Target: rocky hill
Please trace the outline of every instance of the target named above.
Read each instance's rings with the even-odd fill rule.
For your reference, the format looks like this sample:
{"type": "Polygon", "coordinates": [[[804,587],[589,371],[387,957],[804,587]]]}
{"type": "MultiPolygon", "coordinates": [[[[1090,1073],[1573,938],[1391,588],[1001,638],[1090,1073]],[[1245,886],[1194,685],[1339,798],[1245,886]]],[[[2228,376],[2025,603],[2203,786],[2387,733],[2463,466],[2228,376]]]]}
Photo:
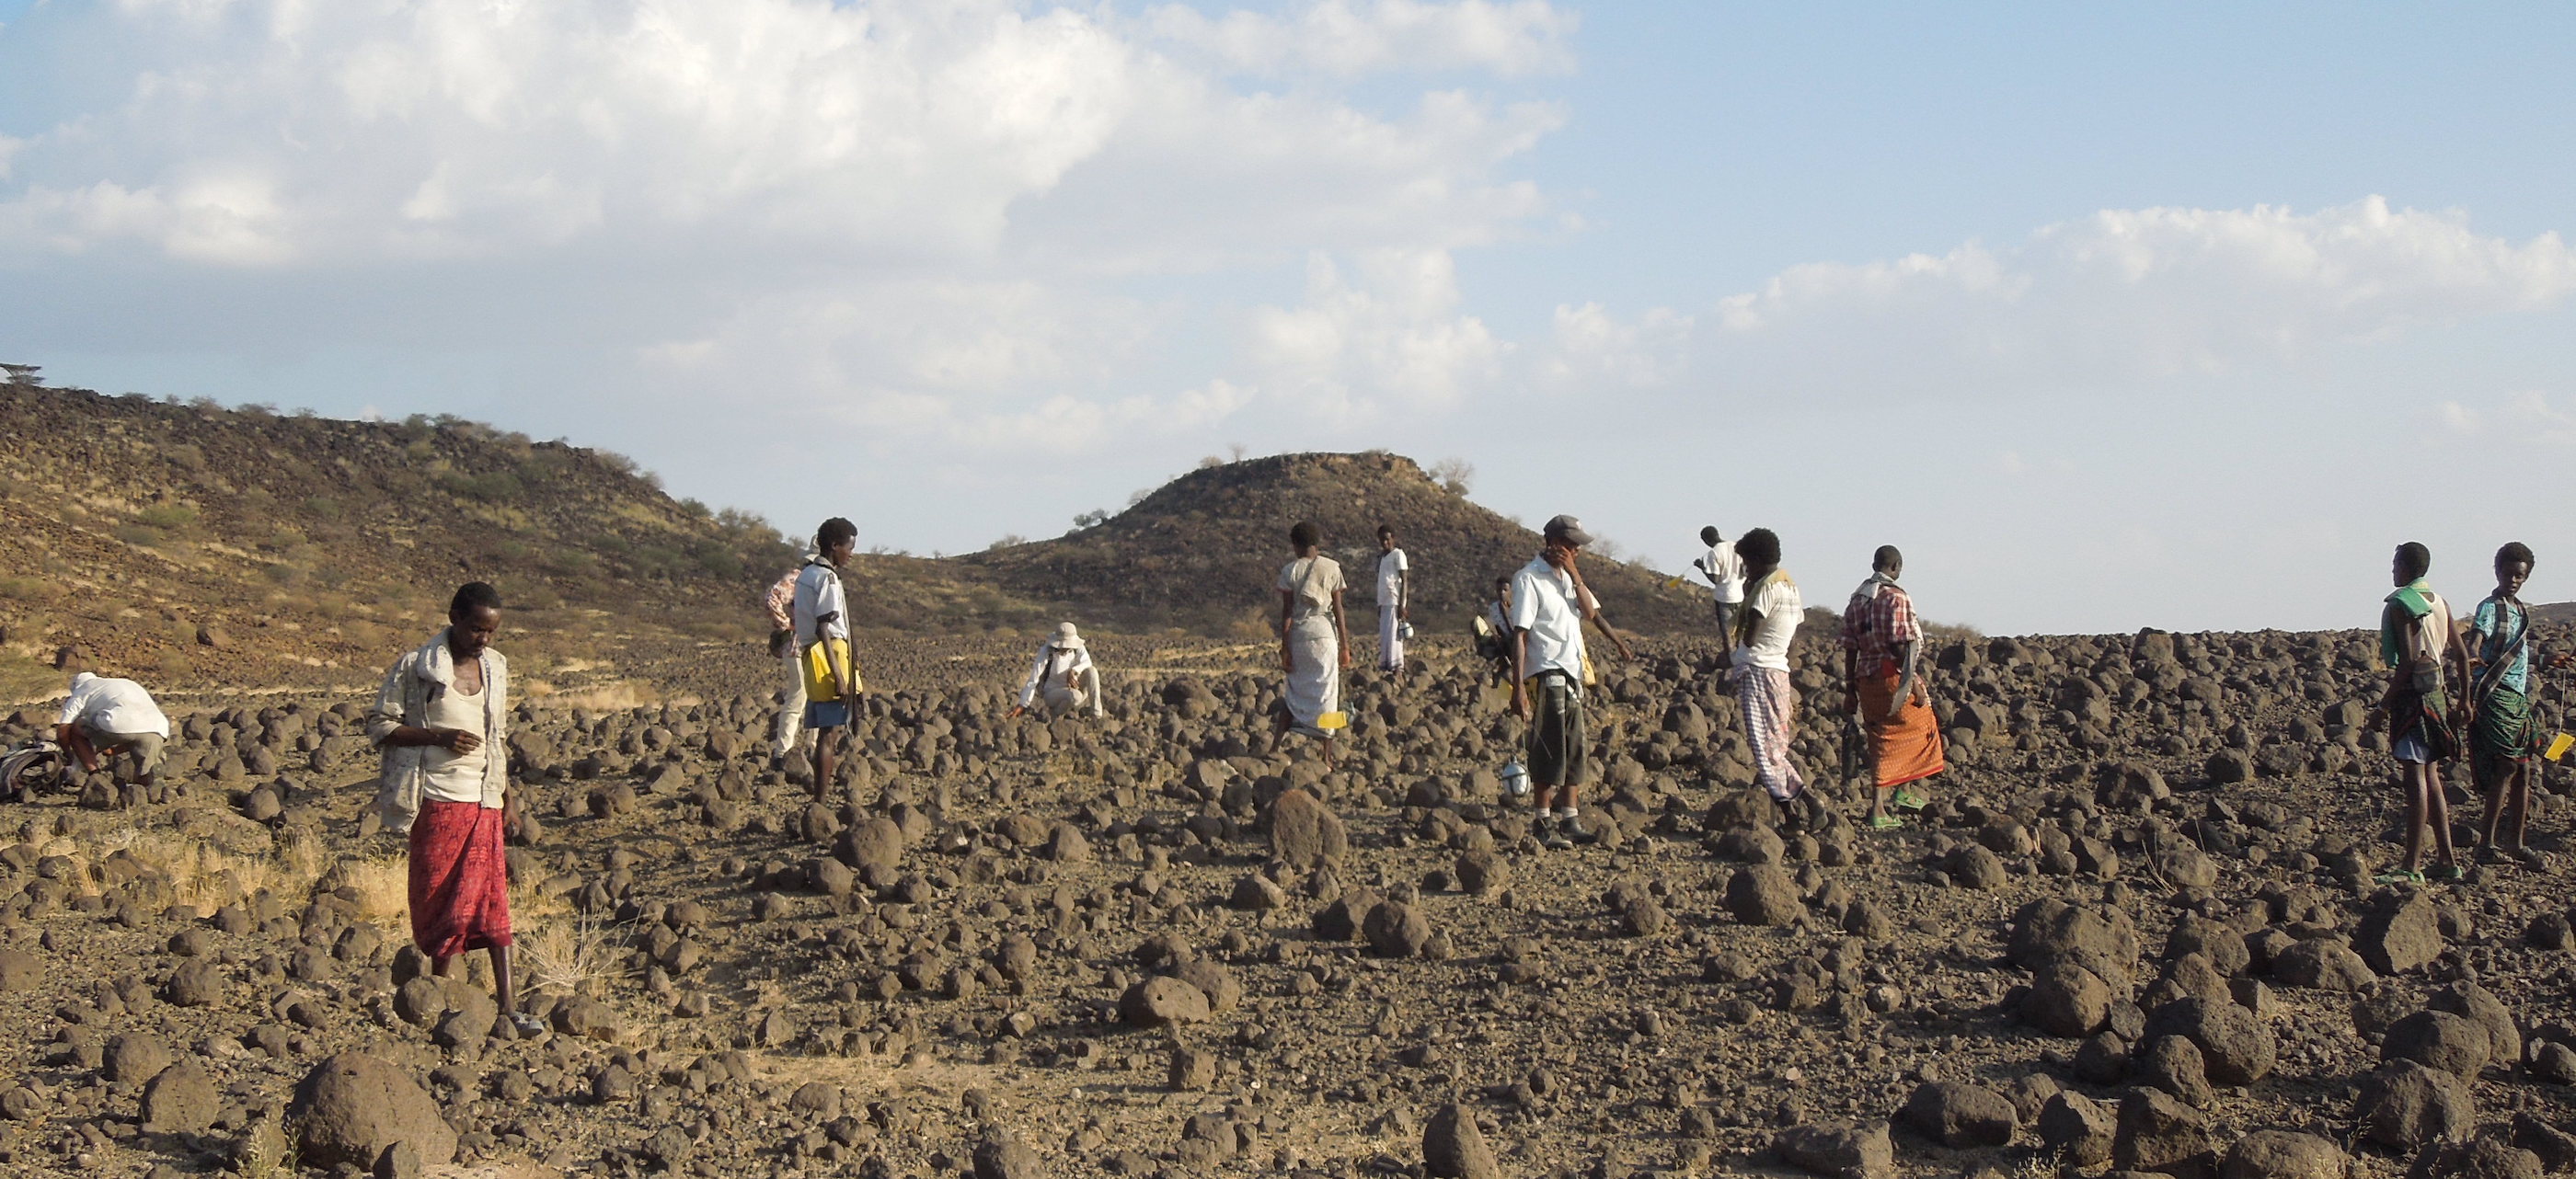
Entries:
{"type": "MultiPolygon", "coordinates": [[[[1060,539],[1013,546],[961,558],[968,567],[989,571],[1011,595],[1131,626],[1179,625],[1204,633],[1266,634],[1276,610],[1275,577],[1289,557],[1287,530],[1300,519],[1322,527],[1328,553],[1342,563],[1352,586],[1348,601],[1355,610],[1374,603],[1375,527],[1391,524],[1414,563],[1413,612],[1418,628],[1460,632],[1494,580],[1524,565],[1539,548],[1538,533],[1441,485],[1410,459],[1380,452],[1287,454],[1207,466],[1176,478],[1115,517],[1060,539]]],[[[1664,633],[1706,625],[1706,597],[1651,571],[1604,559],[1587,563],[1585,576],[1621,627],[1664,633]]],[[[1352,619],[1355,628],[1374,624],[1364,617],[1352,619]]]]}
{"type": "MultiPolygon", "coordinates": [[[[494,581],[512,607],[510,649],[537,690],[634,680],[705,690],[711,649],[728,690],[765,682],[756,599],[767,580],[794,563],[796,547],[763,519],[670,496],[625,457],[446,417],[372,423],[44,387],[24,368],[0,392],[0,519],[15,543],[0,548],[0,697],[24,699],[60,689],[43,660],[62,642],[88,646],[110,667],[168,689],[353,686],[437,622],[446,593],[467,578],[494,581]]],[[[1300,454],[1209,467],[1178,478],[1122,514],[1068,536],[955,559],[863,554],[849,575],[858,623],[883,635],[987,637],[1013,645],[1065,616],[1102,630],[1240,638],[1264,633],[1289,523],[1313,518],[1352,574],[1354,607],[1368,605],[1376,523],[1395,522],[1417,562],[1416,621],[1428,631],[1455,634],[1491,579],[1527,561],[1537,535],[1441,486],[1408,459],[1382,454],[1300,454]]],[[[1700,625],[1700,594],[1606,559],[1587,570],[1620,626],[1652,633],[1700,625]]]]}
{"type": "Polygon", "coordinates": [[[108,664],[167,686],[342,683],[369,674],[440,619],[446,594],[468,578],[502,585],[532,671],[577,670],[611,652],[645,663],[700,641],[742,638],[756,588],[794,553],[769,526],[754,518],[671,498],[624,457],[448,418],[381,422],[348,421],[40,387],[23,379],[0,387],[0,520],[12,542],[0,548],[0,691],[54,680],[37,662],[63,641],[93,647],[108,664]]]}

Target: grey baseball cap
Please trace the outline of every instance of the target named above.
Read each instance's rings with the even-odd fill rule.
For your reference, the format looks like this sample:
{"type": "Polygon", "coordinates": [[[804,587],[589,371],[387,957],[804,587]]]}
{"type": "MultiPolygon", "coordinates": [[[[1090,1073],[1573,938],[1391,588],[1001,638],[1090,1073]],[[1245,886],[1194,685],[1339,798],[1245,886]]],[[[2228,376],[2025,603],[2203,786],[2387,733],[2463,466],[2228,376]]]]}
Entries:
{"type": "Polygon", "coordinates": [[[1569,514],[1559,514],[1548,521],[1543,529],[1543,536],[1548,539],[1559,540],[1578,547],[1589,545],[1595,539],[1584,527],[1579,518],[1569,514]]]}

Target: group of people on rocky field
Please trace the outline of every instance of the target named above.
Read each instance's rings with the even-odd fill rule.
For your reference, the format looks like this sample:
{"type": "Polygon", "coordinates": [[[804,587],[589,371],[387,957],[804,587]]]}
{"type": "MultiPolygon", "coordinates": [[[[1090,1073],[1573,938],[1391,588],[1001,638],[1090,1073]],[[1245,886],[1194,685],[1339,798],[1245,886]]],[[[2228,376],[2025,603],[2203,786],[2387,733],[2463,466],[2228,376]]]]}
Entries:
{"type": "Polygon", "coordinates": [[[2493,560],[2494,588],[2477,606],[2466,628],[2459,627],[2448,603],[2428,585],[2432,553],[2419,542],[2398,545],[2390,569],[2395,588],[2384,600],[2379,629],[2380,656],[2391,672],[2372,719],[2385,721],[2408,819],[2404,865],[2380,877],[2390,883],[2461,878],[2439,767],[2466,752],[2473,782],[2485,801],[2474,852],[2484,861],[2538,861],[2526,839],[2533,765],[2546,739],[2535,710],[2534,669],[2566,667],[2569,652],[2538,662],[2531,646],[2532,615],[2519,596],[2535,565],[2529,546],[2513,541],[2497,549],[2493,560]],[[2424,862],[2428,835],[2436,851],[2429,874],[2424,862]]]}
{"type": "MultiPolygon", "coordinates": [[[[508,663],[493,644],[502,626],[502,597],[492,585],[474,581],[454,591],[445,627],[392,663],[366,716],[366,731],[383,755],[376,812],[385,828],[407,838],[413,940],[443,976],[467,952],[488,950],[501,1006],[521,1032],[536,1026],[514,1006],[505,842],[517,815],[507,767],[508,663]]],[[[2439,766],[2465,752],[2486,805],[2476,850],[2486,860],[2536,859],[2525,840],[2534,759],[2544,739],[2533,707],[2538,669],[2566,666],[2567,653],[2542,661],[2532,649],[2532,616],[2518,595],[2534,564],[2528,546],[2508,543],[2495,554],[2496,585],[2463,628],[2428,582],[2430,551],[2414,542],[2397,547],[2378,633],[2389,678],[2373,720],[2384,719],[2409,819],[2404,864],[2381,879],[2422,883],[2428,834],[2435,848],[2434,878],[2458,878],[2439,766]]],[[[1523,754],[1541,845],[1560,849],[1588,839],[1576,796],[1593,775],[1591,696],[1597,681],[1583,631],[1587,622],[1626,660],[1634,654],[1583,577],[1581,554],[1595,539],[1578,518],[1559,514],[1543,526],[1538,554],[1506,578],[1474,617],[1481,651],[1509,684],[1509,710],[1525,722],[1523,754]]],[[[1943,738],[1925,687],[1922,626],[1901,579],[1903,554],[1883,545],[1841,612],[1842,711],[1865,740],[1871,828],[1902,827],[1897,811],[1924,806],[1920,785],[1946,768],[1943,738]]],[[[1810,820],[1819,809],[1792,754],[1799,701],[1788,656],[1806,607],[1773,531],[1756,527],[1730,543],[1708,527],[1695,568],[1709,584],[1721,649],[1717,662],[1735,694],[1759,787],[1810,820]]],[[[855,550],[856,526],[837,516],[818,527],[812,551],[767,593],[772,653],[785,677],[772,754],[780,767],[812,731],[814,797],[827,800],[865,689],[851,644],[850,602],[840,574],[855,550]]],[[[1324,554],[1321,529],[1304,521],[1288,530],[1292,557],[1278,572],[1279,732],[1321,738],[1328,766],[1341,719],[1341,673],[1351,665],[1341,565],[1324,554]]],[[[90,771],[120,755],[144,784],[159,772],[170,723],[140,683],[95,675],[76,648],[62,649],[55,665],[73,674],[55,738],[90,771]]],[[[1010,713],[1104,714],[1101,677],[1077,628],[1068,621],[1042,641],[1010,713]]],[[[1380,669],[1400,672],[1410,631],[1413,567],[1390,525],[1377,528],[1380,669]]]]}

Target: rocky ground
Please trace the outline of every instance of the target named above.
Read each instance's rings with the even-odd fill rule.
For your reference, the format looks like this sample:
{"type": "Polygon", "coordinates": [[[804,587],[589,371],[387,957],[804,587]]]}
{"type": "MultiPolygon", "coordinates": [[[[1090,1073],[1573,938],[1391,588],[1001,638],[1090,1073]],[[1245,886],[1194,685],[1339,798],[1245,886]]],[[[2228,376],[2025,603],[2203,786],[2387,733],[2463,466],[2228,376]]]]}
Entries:
{"type": "MultiPolygon", "coordinates": [[[[1597,844],[1544,852],[1497,779],[1518,730],[1475,667],[1436,647],[1401,677],[1357,676],[1341,770],[1259,720],[1278,688],[1261,649],[1104,641],[1113,692],[1106,721],[1004,718],[1025,654],[1013,644],[871,650],[867,757],[817,805],[802,760],[769,770],[764,665],[729,648],[705,655],[699,692],[624,708],[522,707],[511,747],[529,808],[511,855],[527,1006],[547,1030],[518,1036],[480,988],[426,979],[405,935],[400,846],[363,823],[373,765],[348,698],[267,697],[186,711],[166,789],[130,799],[102,784],[0,813],[0,1170],[10,1174],[349,1173],[794,1175],[1700,1175],[1736,1170],[1860,1177],[2124,1170],[2237,1179],[2421,1173],[2520,1177],[2576,1167],[2568,785],[2554,776],[2534,822],[2545,864],[2476,867],[2463,884],[2391,889],[2371,880],[2395,856],[2383,740],[2356,727],[2378,680],[2366,635],[2260,633],[1975,640],[1941,650],[1934,685],[1955,760],[1918,823],[1894,833],[1855,828],[1821,676],[1798,674],[1809,709],[1798,756],[1837,809],[1783,815],[1756,792],[1734,712],[1703,646],[1657,642],[1607,673],[1606,779],[1585,799],[1597,844]]],[[[1811,636],[1801,666],[1831,665],[1811,636]]]]}

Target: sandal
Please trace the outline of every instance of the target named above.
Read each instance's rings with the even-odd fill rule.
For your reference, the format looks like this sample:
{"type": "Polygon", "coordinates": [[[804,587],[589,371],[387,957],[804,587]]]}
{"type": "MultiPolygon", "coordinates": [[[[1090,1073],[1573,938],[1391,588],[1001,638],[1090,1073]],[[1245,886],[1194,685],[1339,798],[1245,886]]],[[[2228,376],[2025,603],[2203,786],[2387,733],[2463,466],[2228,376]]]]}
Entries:
{"type": "Polygon", "coordinates": [[[2457,864],[2438,864],[2421,875],[2431,880],[2454,884],[2464,879],[2465,873],[2457,864]]]}
{"type": "Polygon", "coordinates": [[[1869,817],[1867,821],[1867,826],[1874,830],[1890,830],[1901,829],[1906,825],[1904,819],[1891,814],[1882,814],[1869,817]]]}
{"type": "Polygon", "coordinates": [[[1892,796],[1892,804],[1900,809],[1919,810],[1929,804],[1927,799],[1908,790],[1899,787],[1892,796]]]}
{"type": "Polygon", "coordinates": [[[2420,871],[2399,869],[2381,873],[2374,878],[2378,884],[2405,884],[2422,885],[2427,882],[2427,877],[2420,871]]]}

